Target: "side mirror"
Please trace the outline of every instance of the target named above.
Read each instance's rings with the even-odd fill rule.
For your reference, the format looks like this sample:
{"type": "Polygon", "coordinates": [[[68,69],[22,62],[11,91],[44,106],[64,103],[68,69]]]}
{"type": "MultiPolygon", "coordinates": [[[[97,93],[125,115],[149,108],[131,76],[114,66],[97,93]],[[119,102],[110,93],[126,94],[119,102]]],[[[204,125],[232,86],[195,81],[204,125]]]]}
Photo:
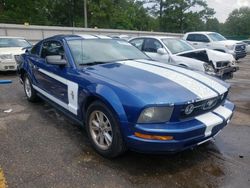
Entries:
{"type": "Polygon", "coordinates": [[[45,59],[48,64],[63,66],[67,65],[67,61],[64,59],[63,59],[61,55],[49,55],[51,56],[46,56],[46,57],[45,59]]]}
{"type": "Polygon", "coordinates": [[[163,55],[167,54],[166,50],[163,48],[158,48],[157,51],[158,54],[163,55]]]}

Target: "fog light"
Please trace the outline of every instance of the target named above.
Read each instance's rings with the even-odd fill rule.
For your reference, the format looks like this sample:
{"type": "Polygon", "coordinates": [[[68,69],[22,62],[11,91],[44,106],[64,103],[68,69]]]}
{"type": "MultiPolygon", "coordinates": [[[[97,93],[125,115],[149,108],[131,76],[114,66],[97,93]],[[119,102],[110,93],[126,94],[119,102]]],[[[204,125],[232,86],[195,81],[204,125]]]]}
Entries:
{"type": "Polygon", "coordinates": [[[154,140],[173,140],[173,136],[166,136],[152,135],[144,134],[136,132],[135,133],[134,135],[137,137],[145,139],[154,140]]]}

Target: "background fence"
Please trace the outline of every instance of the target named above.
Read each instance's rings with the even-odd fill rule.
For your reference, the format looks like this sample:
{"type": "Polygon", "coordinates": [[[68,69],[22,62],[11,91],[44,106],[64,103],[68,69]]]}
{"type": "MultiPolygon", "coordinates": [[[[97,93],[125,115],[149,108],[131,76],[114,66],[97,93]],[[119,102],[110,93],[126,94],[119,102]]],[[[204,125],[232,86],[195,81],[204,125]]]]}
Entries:
{"type": "Polygon", "coordinates": [[[127,30],[105,29],[82,28],[66,27],[44,26],[27,25],[6,24],[0,24],[0,36],[12,36],[23,37],[32,42],[33,43],[48,37],[59,34],[97,34],[113,36],[120,35],[139,36],[151,35],[172,36],[180,37],[184,34],[175,33],[155,32],[137,31],[127,30]]]}

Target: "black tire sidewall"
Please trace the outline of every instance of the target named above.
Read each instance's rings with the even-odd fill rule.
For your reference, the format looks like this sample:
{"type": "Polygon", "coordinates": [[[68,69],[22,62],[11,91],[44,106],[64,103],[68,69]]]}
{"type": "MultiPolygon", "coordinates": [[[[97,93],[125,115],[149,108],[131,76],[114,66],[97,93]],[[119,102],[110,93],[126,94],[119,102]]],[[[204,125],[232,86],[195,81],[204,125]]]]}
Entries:
{"type": "Polygon", "coordinates": [[[87,111],[85,124],[88,135],[89,138],[92,145],[97,152],[101,155],[107,158],[112,158],[116,157],[121,154],[125,151],[125,146],[120,129],[120,126],[118,121],[114,113],[103,103],[99,101],[94,101],[89,107],[87,111]],[[96,110],[103,112],[106,115],[110,122],[112,129],[113,137],[111,146],[107,150],[103,150],[98,147],[94,141],[92,137],[90,132],[89,121],[90,116],[93,111],[95,111],[96,110]]]}

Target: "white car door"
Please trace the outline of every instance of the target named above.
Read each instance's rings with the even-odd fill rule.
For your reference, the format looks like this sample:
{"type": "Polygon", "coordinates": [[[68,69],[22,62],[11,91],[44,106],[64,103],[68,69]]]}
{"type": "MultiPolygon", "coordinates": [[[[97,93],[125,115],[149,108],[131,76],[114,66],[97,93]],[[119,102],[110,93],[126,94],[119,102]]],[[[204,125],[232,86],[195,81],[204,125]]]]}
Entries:
{"type": "Polygon", "coordinates": [[[209,38],[206,35],[202,34],[189,34],[186,39],[193,47],[198,49],[203,48],[209,48],[210,46],[210,42],[211,42],[209,38]]]}

